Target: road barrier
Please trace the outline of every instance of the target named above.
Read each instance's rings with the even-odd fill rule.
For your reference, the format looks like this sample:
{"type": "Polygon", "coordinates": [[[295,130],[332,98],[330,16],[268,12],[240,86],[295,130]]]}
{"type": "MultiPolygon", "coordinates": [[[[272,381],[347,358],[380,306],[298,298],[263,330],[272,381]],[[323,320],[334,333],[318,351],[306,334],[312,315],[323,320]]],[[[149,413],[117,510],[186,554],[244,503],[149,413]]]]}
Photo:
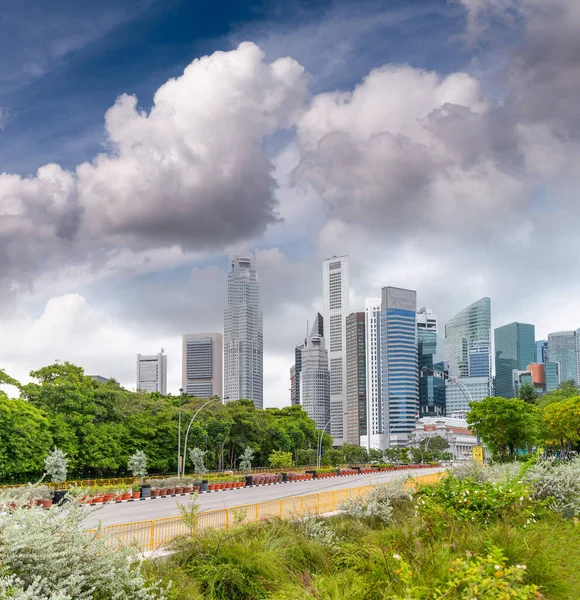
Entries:
{"type": "MultiPolygon", "coordinates": [[[[184,517],[178,516],[106,526],[98,530],[92,530],[88,533],[102,537],[106,537],[109,544],[115,548],[130,545],[136,546],[142,551],[160,550],[176,537],[189,534],[193,531],[221,528],[227,528],[237,525],[265,520],[269,518],[285,518],[289,516],[320,515],[334,512],[344,502],[349,498],[360,496],[369,492],[374,486],[362,486],[300,496],[296,496],[254,504],[250,504],[192,514],[192,523],[186,524],[184,517]]],[[[437,482],[443,473],[439,472],[410,478],[408,483],[409,487],[432,484],[437,482]]]]}

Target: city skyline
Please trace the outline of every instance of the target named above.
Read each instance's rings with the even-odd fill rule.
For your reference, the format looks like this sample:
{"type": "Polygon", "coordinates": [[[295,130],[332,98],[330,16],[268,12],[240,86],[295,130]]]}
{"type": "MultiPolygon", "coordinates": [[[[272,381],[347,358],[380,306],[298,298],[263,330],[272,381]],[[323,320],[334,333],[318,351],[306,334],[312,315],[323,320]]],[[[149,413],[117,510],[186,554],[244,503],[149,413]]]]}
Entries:
{"type": "Polygon", "coordinates": [[[287,2],[283,12],[274,2],[232,4],[232,12],[211,10],[211,19],[196,19],[195,3],[63,1],[52,7],[36,1],[36,20],[18,2],[7,5],[5,15],[11,24],[0,38],[0,234],[2,259],[0,263],[0,366],[19,380],[28,381],[30,371],[57,360],[83,365],[87,373],[111,375],[129,389],[135,386],[135,354],[164,348],[168,356],[168,392],[177,393],[181,383],[181,336],[187,332],[221,332],[227,297],[224,291],[232,255],[254,254],[259,265],[264,332],[264,405],[281,406],[288,402],[288,369],[305,324],[322,306],[320,261],[334,255],[349,255],[350,311],[358,311],[387,284],[417,291],[417,305],[431,307],[440,325],[482,296],[493,299],[493,328],[516,321],[535,324],[537,338],[578,329],[576,300],[580,291],[577,243],[580,120],[574,99],[580,94],[575,29],[578,4],[569,0],[506,2],[470,0],[287,2]]]}

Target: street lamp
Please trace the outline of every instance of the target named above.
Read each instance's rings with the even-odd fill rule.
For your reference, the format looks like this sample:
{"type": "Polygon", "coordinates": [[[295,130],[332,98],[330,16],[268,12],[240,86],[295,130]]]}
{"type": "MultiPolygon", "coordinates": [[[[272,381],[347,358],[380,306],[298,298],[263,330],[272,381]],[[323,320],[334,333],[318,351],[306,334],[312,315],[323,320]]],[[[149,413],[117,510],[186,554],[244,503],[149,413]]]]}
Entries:
{"type": "Polygon", "coordinates": [[[178,389],[180,393],[179,410],[179,414],[178,437],[178,459],[177,463],[178,467],[178,477],[182,476],[181,475],[181,467],[182,463],[181,450],[181,425],[182,407],[182,403],[184,392],[183,388],[178,389]]]}
{"type": "Polygon", "coordinates": [[[318,436],[317,451],[317,468],[321,467],[320,466],[321,460],[322,444],[322,440],[324,432],[330,423],[331,421],[330,419],[326,424],[322,429],[323,430],[319,430],[318,436]]]}
{"type": "Polygon", "coordinates": [[[195,413],[191,419],[186,432],[185,437],[183,457],[183,464],[181,476],[185,476],[185,468],[187,451],[188,435],[192,424],[199,413],[203,408],[212,402],[219,401],[219,398],[212,398],[203,404],[195,413]]]}

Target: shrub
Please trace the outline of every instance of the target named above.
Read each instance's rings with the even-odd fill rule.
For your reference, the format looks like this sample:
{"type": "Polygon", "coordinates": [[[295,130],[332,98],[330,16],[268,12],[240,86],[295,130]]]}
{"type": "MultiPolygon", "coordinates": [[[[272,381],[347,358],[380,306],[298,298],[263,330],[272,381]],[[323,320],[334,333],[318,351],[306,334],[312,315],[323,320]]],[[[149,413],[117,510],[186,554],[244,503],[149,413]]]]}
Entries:
{"type": "MultiPolygon", "coordinates": [[[[73,500],[65,505],[45,510],[32,506],[27,509],[21,500],[12,511],[0,513],[0,563],[3,569],[0,573],[0,598],[48,600],[111,600],[119,598],[134,600],[149,600],[165,598],[164,592],[158,584],[147,584],[142,574],[136,551],[130,548],[114,549],[107,544],[106,537],[99,538],[97,533],[87,533],[85,522],[91,510],[73,500]]],[[[0,504],[4,504],[7,499],[5,493],[0,493],[0,504]]]]}
{"type": "Polygon", "coordinates": [[[350,498],[338,507],[348,515],[356,518],[374,521],[375,520],[385,523],[389,522],[393,520],[393,506],[399,504],[409,501],[411,497],[410,493],[405,487],[406,479],[397,479],[388,483],[375,486],[365,495],[350,498]]]}
{"type": "Polygon", "coordinates": [[[268,461],[271,466],[276,469],[287,469],[293,467],[293,458],[291,452],[278,451],[274,451],[269,455],[268,461]]]}
{"type": "Polygon", "coordinates": [[[68,460],[65,453],[61,450],[57,448],[54,448],[45,459],[45,471],[52,482],[62,482],[66,481],[68,466],[68,460]]]}
{"type": "Polygon", "coordinates": [[[449,476],[437,484],[420,488],[416,494],[416,508],[423,516],[431,519],[439,517],[446,519],[452,518],[461,521],[474,521],[482,525],[488,524],[508,517],[514,520],[534,521],[536,517],[534,511],[539,509],[530,497],[531,491],[528,486],[520,482],[495,483],[491,481],[478,481],[471,479],[458,479],[454,476],[449,476]]]}
{"type": "Polygon", "coordinates": [[[204,457],[207,452],[200,449],[196,447],[189,452],[190,459],[194,467],[195,474],[202,478],[207,471],[204,462],[204,457]]]}
{"type": "Polygon", "coordinates": [[[147,458],[144,452],[140,451],[136,451],[129,459],[128,464],[128,468],[134,477],[142,478],[147,476],[147,458]]]}
{"type": "Polygon", "coordinates": [[[239,467],[241,471],[248,475],[251,474],[252,470],[251,462],[255,453],[250,447],[246,447],[242,456],[241,454],[239,467]]]}
{"type": "Polygon", "coordinates": [[[540,461],[526,472],[526,478],[531,484],[533,488],[533,497],[540,500],[545,500],[550,508],[569,518],[580,514],[580,457],[568,463],[557,462],[552,460],[540,461]]]}

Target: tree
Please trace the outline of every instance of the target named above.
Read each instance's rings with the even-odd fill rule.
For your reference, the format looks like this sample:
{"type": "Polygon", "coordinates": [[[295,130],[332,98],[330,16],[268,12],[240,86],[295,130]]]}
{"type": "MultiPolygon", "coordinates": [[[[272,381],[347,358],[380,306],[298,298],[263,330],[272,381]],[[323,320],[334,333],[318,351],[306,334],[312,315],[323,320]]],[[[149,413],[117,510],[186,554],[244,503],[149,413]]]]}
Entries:
{"type": "Polygon", "coordinates": [[[46,474],[52,482],[62,482],[66,481],[68,469],[68,460],[65,453],[61,450],[55,447],[44,460],[46,474]]]}
{"type": "Polygon", "coordinates": [[[24,401],[19,399],[9,399],[6,394],[0,393],[0,482],[5,483],[39,478],[44,471],[44,458],[54,443],[49,428],[49,420],[44,412],[24,401]]]}
{"type": "Polygon", "coordinates": [[[247,447],[244,451],[240,458],[240,470],[245,473],[249,475],[252,471],[252,466],[251,462],[254,456],[254,452],[251,448],[247,447]]]}
{"type": "Polygon", "coordinates": [[[519,394],[519,399],[524,401],[530,404],[536,404],[539,397],[538,393],[530,383],[526,383],[520,387],[519,394]]]}
{"type": "Polygon", "coordinates": [[[539,437],[541,412],[537,407],[519,399],[507,399],[499,397],[489,397],[479,402],[470,402],[470,411],[467,416],[468,424],[474,428],[491,451],[501,462],[514,458],[519,449],[527,449],[537,442],[539,437]]]}
{"type": "Polygon", "coordinates": [[[442,436],[436,435],[425,439],[421,441],[420,445],[422,449],[427,449],[434,452],[443,452],[449,448],[449,443],[442,436]]]}
{"type": "Polygon", "coordinates": [[[559,402],[552,403],[545,407],[543,414],[543,420],[547,429],[547,441],[557,441],[562,449],[568,448],[580,442],[580,396],[575,396],[559,402]]]}
{"type": "Polygon", "coordinates": [[[342,450],[344,455],[344,461],[346,464],[365,463],[368,461],[368,456],[366,448],[356,445],[346,443],[342,446],[342,450]]]}
{"type": "Polygon", "coordinates": [[[383,462],[383,453],[380,449],[372,448],[368,450],[368,456],[369,462],[374,463],[379,463],[383,462]]]}
{"type": "Polygon", "coordinates": [[[276,469],[288,469],[292,468],[294,461],[293,456],[291,452],[278,451],[274,451],[269,457],[268,461],[271,466],[276,469]]]}
{"type": "Polygon", "coordinates": [[[196,447],[192,449],[189,453],[190,459],[194,467],[195,474],[201,477],[206,473],[206,470],[204,462],[204,457],[206,452],[196,447]]]}
{"type": "Polygon", "coordinates": [[[140,451],[136,451],[129,459],[128,464],[128,468],[134,477],[138,477],[141,479],[147,475],[147,458],[144,452],[140,451]]]}

